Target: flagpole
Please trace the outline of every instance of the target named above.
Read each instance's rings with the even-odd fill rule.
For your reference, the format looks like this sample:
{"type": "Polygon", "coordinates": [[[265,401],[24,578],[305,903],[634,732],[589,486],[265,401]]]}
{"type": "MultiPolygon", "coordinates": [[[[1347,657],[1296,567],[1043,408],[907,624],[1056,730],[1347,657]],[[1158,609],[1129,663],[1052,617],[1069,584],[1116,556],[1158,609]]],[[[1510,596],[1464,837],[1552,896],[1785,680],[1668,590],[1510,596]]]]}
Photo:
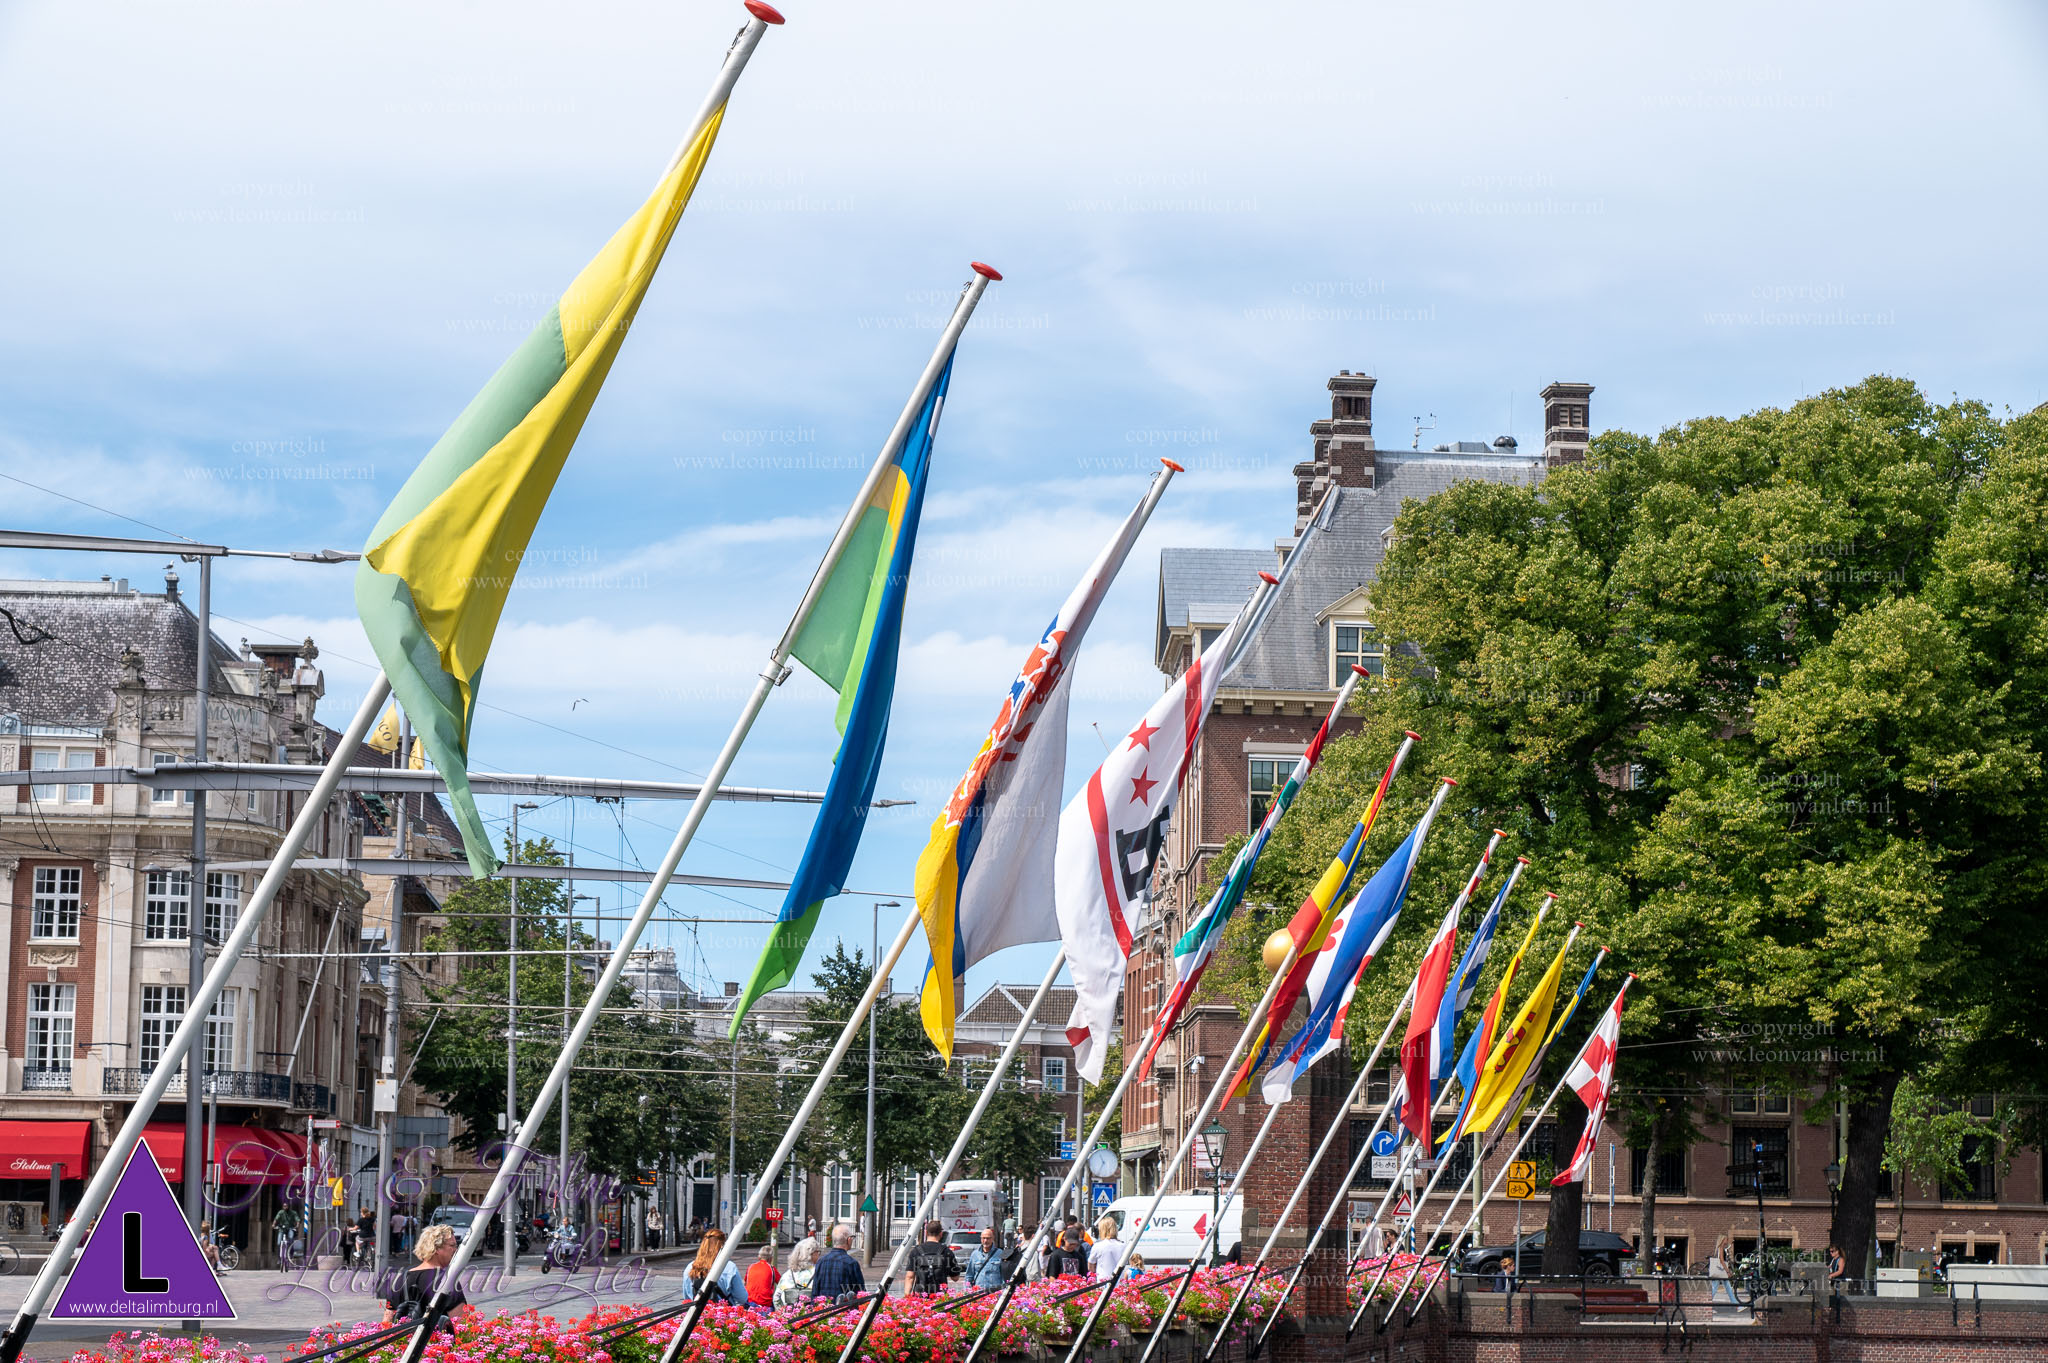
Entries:
{"type": "MultiPolygon", "coordinates": [[[[1422,1208],[1430,1197],[1450,1162],[1448,1158],[1436,1160],[1430,1178],[1411,1206],[1410,1215],[1410,1230],[1419,1225],[1422,1208]]],[[[1421,1262],[1421,1256],[1429,1242],[1418,1240],[1416,1267],[1412,1267],[1409,1276],[1395,1294],[1397,1299],[1413,1280],[1421,1262]]],[[[1567,954],[1583,929],[1583,923],[1575,923],[1562,949],[1567,954]]],[[[1367,1296],[1384,1278],[1392,1261],[1388,1257],[1382,1264],[1372,1283],[1367,1290],[1367,1296]]],[[[1447,1221],[1455,1208],[1456,1195],[1454,1193],[1451,1208],[1446,1211],[1443,1220],[1447,1221]]],[[[1534,1063],[1540,1063],[1542,1057],[1539,1053],[1534,1063]]],[[[1441,1221],[1436,1229],[1441,1230],[1441,1221]]]]}
{"type": "Polygon", "coordinates": [[[911,1233],[899,1243],[866,1308],[862,1312],[839,1355],[839,1363],[852,1363],[887,1297],[890,1283],[903,1271],[910,1252],[922,1234],[922,1226],[929,1220],[945,1183],[952,1177],[972,1136],[1000,1088],[1004,1076],[1015,1057],[1066,960],[1063,948],[1055,955],[1040,985],[1030,1000],[959,1134],[944,1158],[914,1214],[911,1233]]]}
{"type": "MultiPolygon", "coordinates": [[[[1049,1232],[1052,1218],[1042,1213],[1039,1224],[984,1323],[961,1363],[976,1363],[994,1339],[1003,1314],[1026,1279],[1028,1265],[1049,1232]]],[[[1051,1204],[1054,1208],[1063,1205],[1081,1176],[1088,1155],[1120,1111],[1120,1103],[1138,1071],[1127,1053],[1117,1081],[1085,1140],[1076,1146],[1076,1156],[1051,1204]]],[[[1256,619],[1260,606],[1279,585],[1276,578],[1261,572],[1261,585],[1233,624],[1235,629],[1244,621],[1256,619]]],[[[1247,1030],[1240,1038],[1229,1064],[1236,1063],[1251,1032],[1247,1030]]],[[[1260,1007],[1269,1008],[1274,988],[1281,976],[1277,976],[1260,1007]]],[[[1164,1013],[1154,1021],[1154,1030],[1164,1017],[1164,1013]]],[[[1290,965],[1295,955],[1291,948],[1288,958],[1290,965]]],[[[671,1358],[662,1363],[675,1363],[671,1358]]]]}
{"type": "MultiPolygon", "coordinates": [[[[1213,1358],[1235,1317],[1252,1290],[1279,1237],[1308,1188],[1309,1182],[1341,1133],[1348,1130],[1348,1113],[1365,1087],[1404,1012],[1410,1007],[1416,989],[1412,980],[1338,1110],[1337,1118],[1331,1123],[1256,1256],[1252,1268],[1218,1324],[1204,1356],[1204,1363],[1213,1358]]],[[[1281,1304],[1291,1297],[1292,1290],[1308,1260],[1317,1248],[1322,1229],[1318,1226],[1293,1274],[1281,1304]]],[[[1370,1137],[1363,1148],[1369,1153],[1370,1137]]]]}
{"type": "MultiPolygon", "coordinates": [[[[1160,1168],[1160,1186],[1131,1240],[1135,1249],[1167,1194],[1167,1186],[1176,1169],[1187,1158],[1199,1134],[1233,1084],[1237,1068],[1255,1034],[1265,1024],[1276,995],[1297,961],[1302,943],[1290,939],[1289,948],[1210,1089],[1195,1116],[1190,1119],[1176,1154],[1160,1168]]],[[[1077,1363],[1109,1302],[1116,1282],[1113,1277],[1096,1298],[1065,1358],[1065,1363],[1077,1363]]],[[[1454,782],[1445,777],[1435,796],[1431,811],[1440,806],[1454,782]]]]}
{"type": "MultiPolygon", "coordinates": [[[[212,1008],[260,927],[298,856],[321,821],[345,771],[391,690],[381,670],[372,680],[355,715],[337,743],[214,962],[188,1000],[185,1013],[91,1179],[0,1342],[0,1363],[16,1363],[34,1326],[94,1221],[102,1213],[158,1104],[206,1028],[212,1008]]],[[[197,1180],[203,1171],[188,1167],[184,1177],[197,1180]]],[[[198,1103],[201,1095],[188,1091],[187,1104],[198,1103]]],[[[195,919],[190,928],[196,933],[201,926],[195,919]]]]}
{"type": "MultiPolygon", "coordinates": [[[[1444,1261],[1449,1264],[1449,1255],[1455,1252],[1455,1247],[1473,1226],[1482,1213],[1484,1205],[1505,1178],[1508,1167],[1514,1162],[1529,1138],[1540,1123],[1565,1086],[1572,1067],[1568,1066],[1535,1116],[1523,1130],[1515,1146],[1483,1196],[1476,1200],[1468,1217],[1454,1236],[1444,1261]]],[[[1441,1232],[1443,1226],[1455,1211],[1455,1196],[1451,1205],[1432,1233],[1432,1238],[1441,1232]]],[[[1405,1291],[1409,1282],[1404,1282],[1394,1295],[1396,1309],[1401,1295],[1405,1291]]],[[[1607,948],[1602,947],[1594,963],[1596,967],[1608,954],[1607,948]]],[[[1630,975],[1618,993],[1617,998],[1625,993],[1629,983],[1633,981],[1635,975],[1630,975]]],[[[1409,1281],[1411,1281],[1420,1267],[1420,1258],[1411,1270],[1409,1281]]],[[[1392,1310],[1382,1322],[1383,1325],[1392,1318],[1392,1310]]],[[[1515,1246],[1512,1251],[1519,1259],[1519,1246],[1515,1246]]],[[[1468,1172],[1467,1181],[1472,1179],[1468,1172]]],[[[1475,1162],[1474,1173],[1478,1168],[1475,1162]]]]}

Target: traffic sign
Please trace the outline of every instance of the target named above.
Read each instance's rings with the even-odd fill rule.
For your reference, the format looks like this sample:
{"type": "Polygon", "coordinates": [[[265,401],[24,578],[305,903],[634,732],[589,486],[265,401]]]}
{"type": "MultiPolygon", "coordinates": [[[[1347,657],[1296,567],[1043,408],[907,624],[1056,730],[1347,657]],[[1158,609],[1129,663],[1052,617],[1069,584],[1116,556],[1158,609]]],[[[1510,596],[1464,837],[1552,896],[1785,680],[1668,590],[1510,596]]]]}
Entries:
{"type": "Polygon", "coordinates": [[[338,1129],[341,1125],[339,1119],[330,1118],[326,1119],[316,1119],[311,1120],[311,1125],[316,1129],[338,1129]]]}
{"type": "Polygon", "coordinates": [[[51,1315],[57,1319],[108,1320],[165,1317],[201,1320],[232,1320],[237,1317],[146,1142],[138,1142],[106,1207],[88,1236],[51,1315]]]}
{"type": "Polygon", "coordinates": [[[769,1207],[763,1211],[764,1220],[771,1226],[779,1226],[784,1218],[782,1209],[775,1207],[769,1207]]]}
{"type": "Polygon", "coordinates": [[[859,1210],[863,1213],[871,1213],[876,1212],[878,1208],[874,1198],[870,1195],[863,1198],[859,1210]]]}
{"type": "Polygon", "coordinates": [[[1375,1134],[1370,1143],[1371,1153],[1376,1156],[1387,1156],[1395,1154],[1399,1149],[1400,1137],[1392,1130],[1382,1130],[1375,1134]]]}
{"type": "Polygon", "coordinates": [[[1058,1142],[1057,1159],[1064,1161],[1071,1161],[1075,1158],[1076,1150],[1076,1142],[1069,1140],[1058,1142]]]}
{"type": "Polygon", "coordinates": [[[1535,1197],[1538,1185],[1536,1166],[1532,1161],[1511,1161],[1507,1168],[1504,1195],[1511,1200],[1527,1200],[1535,1197]]]}
{"type": "Polygon", "coordinates": [[[1527,1181],[1533,1180],[1537,1177],[1535,1164],[1531,1161],[1516,1160],[1510,1163],[1507,1170],[1507,1178],[1516,1179],[1527,1181]]]}
{"type": "Polygon", "coordinates": [[[1398,1221],[1406,1221],[1412,1216],[1412,1201],[1410,1195],[1404,1191],[1397,1200],[1392,1211],[1393,1218],[1398,1221]]]}
{"type": "Polygon", "coordinates": [[[1117,1194],[1117,1184],[1113,1183],[1098,1182],[1092,1185],[1091,1194],[1091,1205],[1098,1210],[1106,1210],[1115,1199],[1117,1194]]]}

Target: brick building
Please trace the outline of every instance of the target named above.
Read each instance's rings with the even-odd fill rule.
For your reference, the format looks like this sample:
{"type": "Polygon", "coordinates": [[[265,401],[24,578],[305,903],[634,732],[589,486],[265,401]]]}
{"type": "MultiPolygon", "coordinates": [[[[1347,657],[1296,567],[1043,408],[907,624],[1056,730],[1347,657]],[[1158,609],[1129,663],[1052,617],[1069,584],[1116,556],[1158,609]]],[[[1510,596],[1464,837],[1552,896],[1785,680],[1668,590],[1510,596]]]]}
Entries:
{"type": "MultiPolygon", "coordinates": [[[[60,1208],[75,1201],[187,1008],[193,798],[207,799],[207,868],[201,929],[211,941],[228,932],[305,797],[290,791],[218,788],[202,796],[148,781],[149,770],[193,761],[198,624],[171,572],[160,594],[131,589],[125,580],[0,582],[0,770],[14,775],[0,790],[0,901],[10,928],[0,942],[0,1140],[13,1155],[0,1180],[0,1232],[36,1241],[56,1163],[60,1208]]],[[[365,946],[382,949],[373,920],[387,909],[392,886],[332,868],[294,871],[216,1007],[203,1048],[218,1181],[214,1216],[246,1247],[263,1251],[284,1185],[303,1177],[309,1119],[325,1119],[330,1172],[352,1175],[376,1149],[368,1094],[384,1035],[384,976],[360,959],[365,946]]],[[[208,701],[209,761],[322,764],[336,735],[314,717],[325,686],[312,643],[232,647],[209,635],[213,681],[208,701]]],[[[392,806],[377,796],[354,792],[335,797],[306,849],[308,858],[360,857],[366,841],[390,845],[392,806]]],[[[146,1138],[173,1183],[184,1182],[182,1074],[157,1111],[146,1138]]],[[[444,854],[453,831],[436,799],[415,797],[414,854],[444,854]]],[[[365,749],[361,765],[390,761],[365,749]]]]}

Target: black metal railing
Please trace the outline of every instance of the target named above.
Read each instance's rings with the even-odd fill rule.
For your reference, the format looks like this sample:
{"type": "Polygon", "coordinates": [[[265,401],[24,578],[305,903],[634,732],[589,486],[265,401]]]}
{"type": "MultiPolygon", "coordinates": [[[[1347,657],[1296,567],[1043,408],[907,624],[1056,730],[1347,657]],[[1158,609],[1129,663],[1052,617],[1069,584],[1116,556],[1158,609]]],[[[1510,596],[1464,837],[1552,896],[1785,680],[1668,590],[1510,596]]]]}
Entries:
{"type": "MultiPolygon", "coordinates": [[[[294,1083],[286,1076],[265,1072],[237,1071],[212,1071],[203,1076],[202,1091],[204,1095],[220,1098],[291,1103],[294,1096],[294,1083]]],[[[137,1068],[110,1068],[103,1070],[102,1093],[110,1095],[140,1094],[153,1072],[153,1067],[137,1068]]],[[[167,1093],[184,1093],[185,1077],[182,1069],[171,1078],[167,1093]]]]}
{"type": "Polygon", "coordinates": [[[291,1106],[296,1110],[331,1116],[335,1113],[337,1104],[336,1095],[325,1084],[298,1082],[292,1085],[291,1106]]]}
{"type": "Polygon", "coordinates": [[[70,1091],[72,1086],[72,1070],[68,1067],[38,1066],[26,1065],[23,1071],[23,1090],[70,1091]]]}

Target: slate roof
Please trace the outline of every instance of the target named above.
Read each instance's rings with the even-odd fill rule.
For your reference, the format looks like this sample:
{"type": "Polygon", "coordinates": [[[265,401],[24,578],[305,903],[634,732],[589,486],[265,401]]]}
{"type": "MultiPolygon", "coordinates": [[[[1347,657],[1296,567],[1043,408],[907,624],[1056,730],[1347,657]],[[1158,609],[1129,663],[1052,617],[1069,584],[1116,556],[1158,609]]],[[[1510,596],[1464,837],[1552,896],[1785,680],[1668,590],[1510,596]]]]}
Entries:
{"type": "Polygon", "coordinates": [[[1232,615],[1252,593],[1259,571],[1276,571],[1277,559],[1271,551],[1224,549],[1168,548],[1161,550],[1159,596],[1155,643],[1155,664],[1164,669],[1168,632],[1188,626],[1190,604],[1229,602],[1232,615]]]}
{"type": "MultiPolygon", "coordinates": [[[[995,984],[959,1016],[957,1026],[998,1028],[1006,1032],[1014,1030],[1036,986],[1021,984],[995,984]]],[[[1063,1027],[1075,1006],[1076,992],[1072,987],[1054,986],[1040,1007],[1034,1024],[1038,1026],[1063,1027]]]]}
{"type": "MultiPolygon", "coordinates": [[[[114,713],[113,688],[119,677],[121,653],[131,645],[143,656],[143,678],[153,687],[191,686],[196,674],[198,623],[182,599],[113,588],[101,583],[0,582],[0,661],[0,715],[17,715],[23,724],[100,729],[114,713]]],[[[217,664],[239,662],[236,652],[216,636],[210,641],[217,664]]],[[[218,666],[213,672],[213,694],[235,695],[218,666]]]]}
{"type": "MultiPolygon", "coordinates": [[[[1231,689],[1313,692],[1329,690],[1327,624],[1318,618],[1325,608],[1374,579],[1386,543],[1385,534],[1406,500],[1426,498],[1472,478],[1531,485],[1546,472],[1541,455],[1444,454],[1382,450],[1376,453],[1377,488],[1335,487],[1329,495],[1335,500],[1324,509],[1324,528],[1310,536],[1254,644],[1224,685],[1231,689]]],[[[1272,565],[1272,555],[1251,549],[1166,549],[1162,553],[1156,660],[1163,665],[1167,632],[1187,623],[1186,602],[1228,598],[1214,586],[1235,574],[1241,581],[1272,565]]]]}

